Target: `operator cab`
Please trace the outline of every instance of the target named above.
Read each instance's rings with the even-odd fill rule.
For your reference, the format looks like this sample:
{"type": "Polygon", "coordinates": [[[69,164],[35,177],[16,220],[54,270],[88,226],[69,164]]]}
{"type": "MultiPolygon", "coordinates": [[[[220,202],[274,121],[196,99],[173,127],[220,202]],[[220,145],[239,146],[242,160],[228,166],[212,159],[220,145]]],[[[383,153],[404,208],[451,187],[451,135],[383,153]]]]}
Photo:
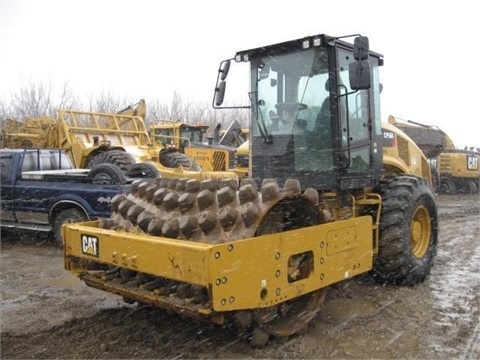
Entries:
{"type": "MultiPolygon", "coordinates": [[[[355,40],[354,45],[326,35],[318,35],[274,45],[238,52],[235,57],[236,62],[250,62],[251,105],[250,142],[250,175],[258,181],[267,178],[275,178],[281,184],[289,177],[296,177],[303,186],[327,191],[332,189],[345,190],[361,189],[377,184],[381,170],[381,134],[379,68],[383,63],[382,55],[368,51],[368,38],[359,36],[355,40]]],[[[222,104],[225,90],[225,80],[230,67],[230,60],[225,60],[220,66],[213,106],[217,109],[222,104]]]]}

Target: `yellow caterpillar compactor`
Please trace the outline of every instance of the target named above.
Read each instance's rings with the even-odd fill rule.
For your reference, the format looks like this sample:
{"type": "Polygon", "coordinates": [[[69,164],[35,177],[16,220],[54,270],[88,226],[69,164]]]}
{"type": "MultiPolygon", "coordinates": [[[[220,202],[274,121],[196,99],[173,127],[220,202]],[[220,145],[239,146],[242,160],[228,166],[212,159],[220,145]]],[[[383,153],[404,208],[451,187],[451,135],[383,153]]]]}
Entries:
{"type": "MultiPolygon", "coordinates": [[[[113,216],[106,220],[64,225],[65,253],[65,268],[80,277],[87,285],[122,296],[125,301],[145,303],[218,324],[234,321],[242,331],[250,333],[251,346],[264,346],[271,336],[289,336],[304,330],[322,307],[326,289],[331,285],[369,272],[380,283],[411,285],[421,282],[429,275],[437,249],[437,208],[427,159],[411,139],[396,127],[380,122],[380,96],[379,69],[383,62],[382,55],[369,51],[368,37],[356,36],[353,45],[337,37],[318,35],[236,53],[234,61],[250,63],[250,157],[248,177],[241,180],[239,186],[231,180],[144,179],[137,181],[130,193],[117,195],[112,201],[113,216]]],[[[213,104],[215,108],[223,107],[227,77],[233,58],[220,63],[213,104]]]]}

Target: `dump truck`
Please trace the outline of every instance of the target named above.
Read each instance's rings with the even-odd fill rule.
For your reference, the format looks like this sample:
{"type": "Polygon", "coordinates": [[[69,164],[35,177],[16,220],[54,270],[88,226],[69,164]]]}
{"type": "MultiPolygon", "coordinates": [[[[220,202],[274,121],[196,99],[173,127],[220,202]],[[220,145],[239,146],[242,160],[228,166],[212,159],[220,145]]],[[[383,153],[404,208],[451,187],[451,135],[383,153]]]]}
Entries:
{"type": "Polygon", "coordinates": [[[451,138],[437,126],[424,124],[416,121],[402,119],[391,115],[387,121],[399,128],[412,138],[429,159],[432,167],[432,174],[438,186],[439,193],[453,194],[460,193],[469,194],[478,193],[480,188],[480,149],[478,148],[469,146],[463,147],[456,146],[451,138]]]}
{"type": "Polygon", "coordinates": [[[65,269],[76,275],[89,286],[122,296],[125,301],[151,305],[219,325],[234,322],[243,333],[249,333],[251,347],[267,346],[270,337],[291,336],[305,331],[322,307],[327,289],[333,285],[367,273],[380,283],[412,286],[426,280],[434,263],[438,238],[438,219],[436,197],[433,192],[428,160],[415,143],[399,129],[387,123],[382,131],[379,102],[380,98],[379,70],[383,63],[383,55],[369,50],[368,37],[355,36],[353,44],[341,38],[320,34],[281,43],[237,52],[235,56],[220,63],[212,106],[220,111],[224,106],[226,83],[231,66],[239,62],[250,63],[250,159],[248,177],[241,180],[240,187],[229,181],[159,179],[138,181],[130,193],[112,200],[113,214],[109,220],[69,224],[63,227],[65,240],[65,269]]]}

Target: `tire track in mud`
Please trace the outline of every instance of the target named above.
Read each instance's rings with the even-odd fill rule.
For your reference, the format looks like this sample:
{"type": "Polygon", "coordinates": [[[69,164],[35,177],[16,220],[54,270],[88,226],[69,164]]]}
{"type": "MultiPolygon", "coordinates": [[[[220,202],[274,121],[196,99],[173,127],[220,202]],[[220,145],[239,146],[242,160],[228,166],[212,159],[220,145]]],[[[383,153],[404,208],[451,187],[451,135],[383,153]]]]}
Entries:
{"type": "Polygon", "coordinates": [[[462,201],[454,200],[450,196],[443,199],[442,205],[439,210],[440,216],[440,240],[437,256],[437,264],[434,268],[429,284],[434,298],[433,304],[434,325],[436,329],[432,346],[438,351],[442,351],[449,356],[470,359],[480,357],[480,350],[478,346],[480,335],[479,323],[480,315],[480,242],[478,236],[480,232],[480,203],[476,196],[470,197],[460,197],[462,201]],[[455,221],[448,221],[448,227],[446,219],[452,219],[452,214],[454,214],[455,221]],[[466,342],[465,348],[458,345],[466,342]]]}
{"type": "Polygon", "coordinates": [[[464,352],[460,358],[462,360],[472,360],[476,359],[478,354],[480,354],[480,315],[477,320],[478,322],[476,327],[471,337],[468,342],[464,352]]]}

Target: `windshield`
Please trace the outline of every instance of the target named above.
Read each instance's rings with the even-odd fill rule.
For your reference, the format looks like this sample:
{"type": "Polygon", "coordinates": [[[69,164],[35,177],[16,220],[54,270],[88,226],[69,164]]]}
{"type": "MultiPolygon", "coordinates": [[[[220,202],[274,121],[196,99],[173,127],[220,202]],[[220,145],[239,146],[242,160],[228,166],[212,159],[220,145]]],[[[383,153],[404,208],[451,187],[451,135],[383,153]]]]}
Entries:
{"type": "MultiPolygon", "coordinates": [[[[291,134],[298,130],[314,131],[315,121],[321,110],[323,104],[328,97],[328,90],[326,86],[328,78],[328,72],[326,50],[322,48],[317,48],[304,51],[261,58],[256,67],[257,71],[258,111],[259,124],[251,130],[257,135],[263,132],[270,135],[286,135],[291,134]]],[[[329,105],[325,105],[328,111],[329,105]]]]}
{"type": "MultiPolygon", "coordinates": [[[[380,119],[376,115],[377,109],[371,106],[371,99],[369,90],[352,91],[349,82],[349,69],[353,58],[351,50],[338,47],[330,54],[326,48],[314,47],[289,53],[269,54],[252,61],[252,79],[256,87],[255,110],[253,114],[252,133],[254,138],[262,138],[265,143],[276,143],[274,151],[285,154],[293,152],[293,165],[295,171],[306,171],[310,173],[327,172],[338,166],[350,173],[365,173],[371,166],[370,123],[380,124],[380,119]],[[327,60],[332,56],[332,61],[327,60]]],[[[375,70],[373,79],[377,82],[375,70]]]]}
{"type": "Polygon", "coordinates": [[[203,131],[200,129],[190,127],[182,126],[180,130],[180,137],[190,139],[190,141],[195,142],[202,142],[203,138],[203,131]]]}

